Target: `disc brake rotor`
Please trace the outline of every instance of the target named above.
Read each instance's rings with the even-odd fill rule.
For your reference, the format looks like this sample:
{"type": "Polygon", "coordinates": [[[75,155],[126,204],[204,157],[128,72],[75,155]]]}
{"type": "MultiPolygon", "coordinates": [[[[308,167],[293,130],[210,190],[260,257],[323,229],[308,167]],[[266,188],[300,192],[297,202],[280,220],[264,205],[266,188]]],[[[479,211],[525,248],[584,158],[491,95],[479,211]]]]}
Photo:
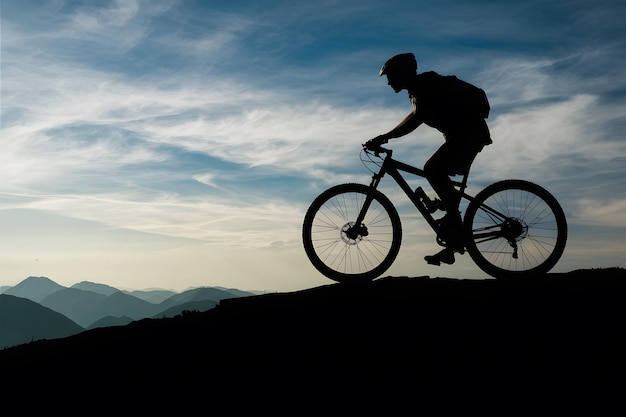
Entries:
{"type": "Polygon", "coordinates": [[[368,235],[367,227],[363,224],[357,227],[354,222],[347,222],[341,229],[341,238],[346,244],[351,245],[357,245],[361,240],[362,242],[363,237],[368,235]]]}

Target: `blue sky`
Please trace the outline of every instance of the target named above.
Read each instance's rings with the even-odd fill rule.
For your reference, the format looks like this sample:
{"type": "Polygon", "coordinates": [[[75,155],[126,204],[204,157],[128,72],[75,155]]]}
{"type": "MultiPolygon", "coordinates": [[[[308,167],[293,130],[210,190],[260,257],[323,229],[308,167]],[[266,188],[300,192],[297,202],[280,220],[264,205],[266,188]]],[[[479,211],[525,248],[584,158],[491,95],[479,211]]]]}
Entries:
{"type": "MultiPolygon", "coordinates": [[[[396,95],[378,75],[379,67],[393,54],[412,51],[416,54],[420,70],[454,74],[487,90],[493,108],[488,122],[495,142],[478,156],[470,177],[471,192],[504,178],[522,178],[543,184],[561,201],[568,218],[571,238],[556,271],[624,265],[626,226],[626,41],[626,3],[619,1],[300,1],[60,1],[3,1],[1,16],[0,285],[14,285],[30,275],[45,275],[65,286],[86,280],[127,288],[165,287],[177,290],[212,285],[264,291],[288,291],[331,283],[312,269],[302,249],[300,229],[305,210],[314,197],[329,186],[343,182],[368,182],[370,177],[359,161],[360,143],[394,127],[411,109],[405,92],[396,95]]],[[[486,278],[465,255],[452,267],[427,266],[422,257],[438,250],[431,231],[389,179],[382,188],[399,207],[405,232],[401,254],[388,274],[486,278]]],[[[425,126],[392,144],[399,158],[421,166],[443,141],[439,133],[425,126]]]]}

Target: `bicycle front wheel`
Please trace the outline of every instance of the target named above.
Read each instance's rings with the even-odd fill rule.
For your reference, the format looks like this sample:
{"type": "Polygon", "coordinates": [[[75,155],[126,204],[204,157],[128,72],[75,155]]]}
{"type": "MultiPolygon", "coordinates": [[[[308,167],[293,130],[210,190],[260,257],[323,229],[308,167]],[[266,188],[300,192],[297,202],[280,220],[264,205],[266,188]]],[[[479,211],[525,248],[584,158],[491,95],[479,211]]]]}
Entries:
{"type": "Polygon", "coordinates": [[[530,182],[521,180],[506,180],[492,184],[480,192],[468,206],[464,220],[466,247],[472,259],[485,272],[497,278],[526,277],[546,273],[555,266],[563,253],[567,238],[567,227],[565,215],[557,200],[546,190],[540,186],[530,182]]]}
{"type": "Polygon", "coordinates": [[[312,203],[305,215],[302,233],[304,248],[309,259],[316,269],[330,279],[340,282],[370,281],[379,276],[389,268],[396,258],[401,244],[402,232],[399,215],[390,200],[379,191],[362,184],[343,184],[331,188],[319,195],[312,203]],[[355,224],[369,194],[373,197],[361,224],[355,224]]]}

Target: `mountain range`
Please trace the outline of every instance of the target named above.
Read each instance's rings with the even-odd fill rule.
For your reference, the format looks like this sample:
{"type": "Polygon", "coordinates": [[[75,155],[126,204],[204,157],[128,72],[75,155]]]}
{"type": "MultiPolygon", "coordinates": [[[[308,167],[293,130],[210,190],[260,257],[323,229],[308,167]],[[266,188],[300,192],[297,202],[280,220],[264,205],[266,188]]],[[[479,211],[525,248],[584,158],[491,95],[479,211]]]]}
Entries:
{"type": "Polygon", "coordinates": [[[124,292],[107,285],[83,281],[70,287],[64,287],[46,277],[29,277],[13,287],[5,287],[0,297],[0,349],[5,347],[40,339],[48,339],[67,336],[98,327],[125,325],[135,320],[154,317],[159,318],[176,316],[184,311],[204,311],[214,307],[223,299],[254,295],[253,293],[239,290],[208,287],[195,288],[180,293],[164,290],[124,292]]]}

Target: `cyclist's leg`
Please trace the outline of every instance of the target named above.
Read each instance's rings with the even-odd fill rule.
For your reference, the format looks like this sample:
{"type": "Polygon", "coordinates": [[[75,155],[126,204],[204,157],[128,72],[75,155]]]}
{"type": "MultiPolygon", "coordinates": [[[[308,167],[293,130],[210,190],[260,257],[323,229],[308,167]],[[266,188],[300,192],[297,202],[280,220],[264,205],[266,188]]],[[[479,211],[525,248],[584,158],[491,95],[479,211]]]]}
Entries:
{"type": "Polygon", "coordinates": [[[450,142],[446,142],[434,153],[424,166],[424,173],[432,188],[436,192],[443,204],[446,211],[446,228],[448,232],[446,238],[449,249],[462,249],[462,220],[458,209],[460,201],[460,195],[454,187],[449,175],[453,174],[458,170],[461,157],[461,150],[450,142]]]}

